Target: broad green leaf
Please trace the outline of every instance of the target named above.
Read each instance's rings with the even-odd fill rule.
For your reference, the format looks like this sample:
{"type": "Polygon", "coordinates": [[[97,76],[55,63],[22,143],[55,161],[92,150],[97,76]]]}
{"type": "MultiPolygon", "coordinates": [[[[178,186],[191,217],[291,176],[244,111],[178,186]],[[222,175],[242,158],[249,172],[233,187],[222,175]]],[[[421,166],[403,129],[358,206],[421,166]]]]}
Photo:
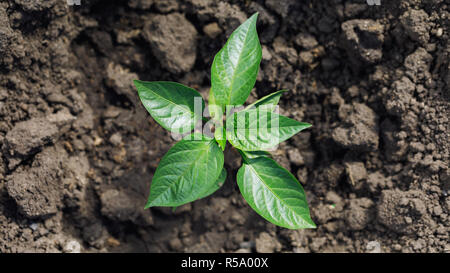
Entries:
{"type": "Polygon", "coordinates": [[[300,122],[283,116],[276,113],[264,111],[257,109],[248,110],[237,112],[227,118],[226,125],[226,130],[227,140],[237,149],[245,151],[257,151],[270,149],[304,129],[309,128],[311,124],[300,122]]]}
{"type": "Polygon", "coordinates": [[[227,42],[224,46],[216,55],[213,62],[211,72],[211,90],[216,104],[222,107],[223,110],[226,105],[242,105],[246,100],[255,84],[262,55],[262,51],[256,28],[256,23],[258,14],[257,12],[232,33],[227,42]]]}
{"type": "Polygon", "coordinates": [[[202,193],[198,199],[201,199],[206,197],[212,194],[218,190],[225,182],[227,175],[225,168],[223,168],[219,177],[215,182],[214,184],[213,184],[202,193]]]}
{"type": "Polygon", "coordinates": [[[179,83],[158,81],[154,82],[147,82],[135,80],[134,83],[138,91],[139,96],[145,108],[158,123],[167,130],[181,134],[191,132],[197,121],[201,120],[205,104],[199,92],[193,89],[180,84],[179,83]]]}
{"type": "Polygon", "coordinates": [[[214,186],[223,168],[224,162],[224,156],[222,151],[217,144],[215,140],[205,137],[205,139],[195,141],[184,139],[175,144],[161,160],[154,174],[151,186],[149,199],[146,208],[156,206],[179,206],[201,198],[210,188],[214,186]]]}
{"type": "MultiPolygon", "coordinates": [[[[210,195],[211,195],[222,187],[227,177],[227,173],[225,168],[223,168],[218,179],[217,179],[215,183],[205,190],[204,193],[200,194],[200,197],[196,200],[204,198],[210,195]]],[[[173,207],[172,211],[175,212],[175,211],[177,207],[173,207]]]]}
{"type": "Polygon", "coordinates": [[[275,92],[268,95],[264,97],[249,105],[245,108],[247,110],[252,108],[256,108],[264,105],[268,107],[264,109],[268,111],[274,111],[280,99],[281,95],[285,92],[287,92],[287,90],[281,90],[276,92],[275,92]]]}
{"type": "Polygon", "coordinates": [[[240,190],[244,198],[250,206],[262,217],[276,225],[290,229],[312,228],[316,227],[311,218],[304,190],[301,185],[290,172],[280,166],[273,160],[267,157],[259,157],[259,158],[247,160],[239,170],[237,176],[237,182],[240,190]]]}

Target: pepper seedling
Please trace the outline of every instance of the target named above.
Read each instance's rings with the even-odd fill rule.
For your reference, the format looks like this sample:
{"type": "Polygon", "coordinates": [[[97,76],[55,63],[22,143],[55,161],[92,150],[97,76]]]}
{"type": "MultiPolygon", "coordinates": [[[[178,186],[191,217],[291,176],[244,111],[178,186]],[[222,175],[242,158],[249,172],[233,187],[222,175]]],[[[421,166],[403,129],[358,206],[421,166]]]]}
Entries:
{"type": "Polygon", "coordinates": [[[150,189],[150,195],[145,208],[160,206],[176,207],[209,196],[219,189],[226,180],[227,173],[224,167],[224,152],[227,141],[241,154],[243,163],[237,174],[237,183],[241,193],[249,205],[262,217],[276,225],[291,229],[316,228],[311,218],[304,190],[296,178],[288,171],[275,162],[267,151],[304,129],[309,128],[311,124],[299,122],[276,113],[277,105],[284,90],[278,91],[262,98],[244,108],[243,106],[255,84],[262,56],[262,51],[256,28],[258,14],[255,13],[232,33],[225,45],[215,56],[211,70],[211,85],[208,108],[211,118],[206,124],[214,124],[214,133],[197,132],[191,133],[204,119],[205,104],[200,93],[193,89],[178,83],[161,81],[148,82],[136,80],[134,82],[143,105],[157,123],[169,131],[185,135],[182,139],[173,146],[161,160],[154,174],[150,189]],[[237,111],[235,106],[242,106],[237,111]]]}

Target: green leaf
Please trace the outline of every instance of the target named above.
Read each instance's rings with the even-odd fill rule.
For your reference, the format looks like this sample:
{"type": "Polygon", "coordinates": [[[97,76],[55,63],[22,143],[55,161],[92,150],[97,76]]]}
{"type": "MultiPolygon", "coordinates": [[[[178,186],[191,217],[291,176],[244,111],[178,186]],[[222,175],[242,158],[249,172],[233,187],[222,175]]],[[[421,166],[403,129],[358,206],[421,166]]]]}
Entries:
{"type": "Polygon", "coordinates": [[[268,107],[263,109],[267,111],[271,111],[276,110],[275,109],[279,102],[281,95],[285,92],[287,92],[287,90],[282,90],[275,92],[268,95],[249,105],[244,109],[247,110],[252,108],[256,108],[264,105],[268,107]]]}
{"type": "Polygon", "coordinates": [[[201,198],[210,188],[214,186],[223,168],[224,160],[224,155],[214,139],[206,138],[202,140],[195,141],[184,139],[175,144],[161,160],[154,174],[151,186],[149,199],[146,208],[156,206],[179,206],[201,198]]]}
{"type": "Polygon", "coordinates": [[[259,109],[251,109],[249,110],[237,112],[227,118],[226,125],[226,132],[227,140],[237,149],[245,151],[253,151],[266,150],[270,149],[304,129],[309,128],[311,124],[300,122],[297,121],[272,112],[263,111],[259,109]]]}
{"type": "Polygon", "coordinates": [[[249,159],[253,159],[261,157],[271,157],[271,154],[265,151],[245,151],[239,150],[239,151],[244,159],[245,160],[249,159]]]}
{"type": "Polygon", "coordinates": [[[267,157],[259,157],[259,158],[247,160],[239,170],[237,176],[237,180],[239,188],[244,198],[250,206],[262,217],[276,225],[290,229],[312,228],[316,227],[311,218],[304,190],[301,185],[290,172],[280,166],[273,160],[267,157]]]}
{"type": "MultiPolygon", "coordinates": [[[[223,168],[218,179],[217,178],[216,182],[204,191],[197,200],[200,199],[204,198],[210,195],[211,195],[222,187],[227,177],[227,173],[225,168],[223,168]]],[[[171,212],[175,212],[175,211],[177,207],[173,207],[171,212]]]]}
{"type": "Polygon", "coordinates": [[[180,84],[179,83],[158,81],[152,82],[147,82],[135,80],[134,83],[138,91],[139,96],[145,108],[158,123],[167,130],[181,134],[190,132],[194,128],[197,121],[201,120],[205,104],[199,92],[193,89],[180,84]],[[196,99],[197,101],[197,109],[195,109],[196,99]]]}
{"type": "Polygon", "coordinates": [[[202,193],[198,199],[201,199],[206,197],[212,194],[218,190],[225,182],[227,175],[225,168],[223,168],[219,177],[215,182],[215,183],[208,188],[202,193]]]}
{"type": "Polygon", "coordinates": [[[211,92],[216,103],[223,108],[227,105],[242,105],[246,100],[255,84],[262,55],[262,51],[256,28],[256,23],[258,14],[257,12],[232,33],[227,42],[224,46],[216,55],[213,62],[211,72],[211,92]]]}

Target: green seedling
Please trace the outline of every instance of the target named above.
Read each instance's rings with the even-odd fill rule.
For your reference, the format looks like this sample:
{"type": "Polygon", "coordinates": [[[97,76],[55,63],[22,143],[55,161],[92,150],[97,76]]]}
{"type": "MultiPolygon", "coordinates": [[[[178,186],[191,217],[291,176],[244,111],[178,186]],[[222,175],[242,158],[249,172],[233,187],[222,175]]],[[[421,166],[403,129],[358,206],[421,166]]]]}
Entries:
{"type": "Polygon", "coordinates": [[[256,28],[257,15],[256,13],[233,32],[224,46],[215,56],[211,71],[211,85],[208,108],[211,119],[206,123],[214,125],[214,133],[198,132],[197,125],[205,120],[203,114],[206,106],[200,93],[193,89],[177,83],[158,81],[154,82],[134,81],[140,98],[144,106],[150,114],[161,126],[170,131],[185,136],[173,146],[161,160],[153,176],[149,198],[145,208],[157,206],[176,207],[211,195],[221,187],[226,179],[227,173],[224,167],[224,152],[227,141],[241,154],[244,163],[237,173],[237,184],[245,200],[259,215],[276,225],[291,229],[316,228],[311,218],[304,190],[301,185],[293,175],[274,161],[268,152],[280,143],[312,125],[288,118],[276,113],[277,105],[281,96],[285,90],[275,92],[245,107],[230,110],[232,106],[243,106],[255,84],[262,56],[262,52],[256,28]]]}

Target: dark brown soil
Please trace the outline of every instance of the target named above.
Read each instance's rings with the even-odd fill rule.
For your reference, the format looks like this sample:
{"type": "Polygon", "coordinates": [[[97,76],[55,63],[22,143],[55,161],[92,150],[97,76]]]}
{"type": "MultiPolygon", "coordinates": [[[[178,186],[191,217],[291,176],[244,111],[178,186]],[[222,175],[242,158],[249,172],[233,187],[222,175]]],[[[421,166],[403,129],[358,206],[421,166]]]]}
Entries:
{"type": "Polygon", "coordinates": [[[263,0],[252,1],[178,0],[81,1],[81,6],[69,6],[63,1],[6,0],[0,3],[0,252],[321,252],[449,252],[450,211],[449,116],[450,81],[449,2],[444,0],[381,1],[381,6],[370,6],[364,1],[325,1],[263,0]],[[263,48],[263,62],[251,100],[282,88],[291,90],[281,100],[282,113],[298,120],[312,123],[314,127],[297,135],[279,147],[274,156],[284,166],[293,172],[304,185],[317,229],[296,231],[279,228],[265,221],[252,211],[240,195],[234,178],[241,161],[233,149],[226,152],[229,176],[224,187],[211,197],[180,207],[174,213],[169,207],[143,210],[153,173],[160,159],[175,141],[149,115],[139,103],[132,79],[177,81],[197,89],[207,98],[210,83],[209,72],[213,57],[236,27],[257,10],[260,14],[258,27],[263,48]]]}

